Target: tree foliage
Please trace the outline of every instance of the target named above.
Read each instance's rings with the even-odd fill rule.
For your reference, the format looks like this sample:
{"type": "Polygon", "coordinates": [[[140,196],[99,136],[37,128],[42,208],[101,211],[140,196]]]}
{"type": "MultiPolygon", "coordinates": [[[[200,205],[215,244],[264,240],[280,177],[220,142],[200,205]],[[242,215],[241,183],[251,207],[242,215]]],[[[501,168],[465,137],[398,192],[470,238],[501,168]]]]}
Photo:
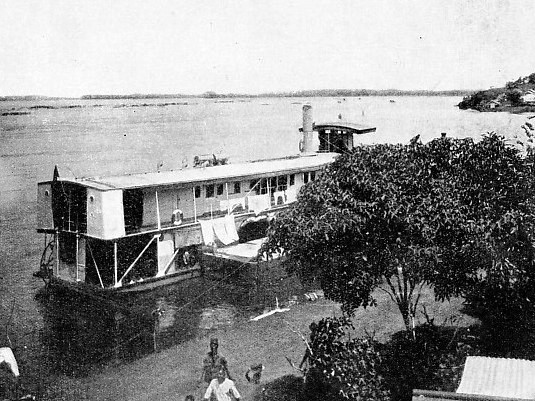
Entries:
{"type": "Polygon", "coordinates": [[[530,166],[517,150],[507,145],[504,138],[490,132],[482,140],[442,138],[423,144],[415,140],[408,145],[379,145],[358,147],[339,157],[320,174],[318,179],[306,185],[299,194],[297,203],[271,223],[263,250],[267,252],[284,251],[288,270],[306,280],[319,280],[327,298],[341,303],[344,312],[351,313],[357,308],[375,305],[373,294],[376,289],[386,291],[397,304],[407,329],[411,328],[422,287],[428,285],[434,288],[437,299],[443,300],[453,296],[465,296],[470,300],[487,301],[499,293],[498,300],[491,305],[494,309],[523,308],[532,305],[527,293],[533,290],[533,190],[530,166]]]}
{"type": "Polygon", "coordinates": [[[347,332],[354,328],[347,316],[339,318],[325,318],[312,325],[310,351],[308,358],[309,368],[306,375],[305,398],[309,400],[389,400],[389,393],[385,386],[385,382],[380,372],[382,361],[378,348],[379,344],[372,338],[350,338],[347,332]]]}

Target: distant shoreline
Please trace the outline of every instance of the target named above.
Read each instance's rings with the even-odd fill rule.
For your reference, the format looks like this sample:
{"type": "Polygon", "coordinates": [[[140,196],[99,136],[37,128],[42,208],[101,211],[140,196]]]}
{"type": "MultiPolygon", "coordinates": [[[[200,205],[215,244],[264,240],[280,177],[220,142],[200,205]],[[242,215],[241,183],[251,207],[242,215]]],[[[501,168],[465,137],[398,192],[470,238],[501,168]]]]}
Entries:
{"type": "Polygon", "coordinates": [[[399,90],[395,89],[383,90],[379,90],[357,89],[358,90],[310,90],[290,92],[270,93],[265,93],[256,95],[244,94],[218,94],[214,92],[208,92],[201,94],[194,95],[180,94],[139,94],[117,95],[106,95],[96,94],[84,95],[80,97],[58,97],[35,95],[9,96],[0,96],[0,101],[30,101],[63,100],[103,100],[126,99],[159,99],[182,98],[206,98],[210,99],[231,98],[270,98],[286,97],[290,98],[297,97],[356,97],[379,96],[465,96],[474,93],[474,90],[456,90],[438,91],[416,90],[399,90]]]}

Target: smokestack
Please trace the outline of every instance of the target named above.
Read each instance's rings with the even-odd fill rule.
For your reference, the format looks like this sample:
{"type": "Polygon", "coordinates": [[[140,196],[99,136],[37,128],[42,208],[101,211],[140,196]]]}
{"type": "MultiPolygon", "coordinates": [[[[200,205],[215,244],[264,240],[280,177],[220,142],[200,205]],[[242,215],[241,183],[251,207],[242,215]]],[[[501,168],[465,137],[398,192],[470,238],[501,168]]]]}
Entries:
{"type": "Polygon", "coordinates": [[[313,129],[312,105],[304,105],[302,109],[303,111],[303,135],[302,139],[300,143],[300,149],[301,153],[309,153],[314,152],[313,145],[313,136],[314,134],[313,129]]]}

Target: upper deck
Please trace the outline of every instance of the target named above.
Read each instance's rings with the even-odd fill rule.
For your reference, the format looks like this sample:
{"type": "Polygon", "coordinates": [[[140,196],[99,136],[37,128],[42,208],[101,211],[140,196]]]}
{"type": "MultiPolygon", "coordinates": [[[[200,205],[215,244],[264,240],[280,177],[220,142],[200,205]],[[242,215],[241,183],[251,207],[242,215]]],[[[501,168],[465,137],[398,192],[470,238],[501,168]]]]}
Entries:
{"type": "Polygon", "coordinates": [[[285,174],[318,169],[332,162],[338,154],[335,153],[320,153],[322,154],[299,155],[276,159],[263,160],[236,164],[221,165],[201,168],[197,167],[178,170],[109,176],[101,177],[73,178],[62,179],[62,181],[75,183],[82,186],[102,191],[122,189],[120,190],[155,187],[178,186],[190,186],[194,184],[199,184],[224,180],[229,181],[248,177],[255,178],[274,174],[285,174]]]}

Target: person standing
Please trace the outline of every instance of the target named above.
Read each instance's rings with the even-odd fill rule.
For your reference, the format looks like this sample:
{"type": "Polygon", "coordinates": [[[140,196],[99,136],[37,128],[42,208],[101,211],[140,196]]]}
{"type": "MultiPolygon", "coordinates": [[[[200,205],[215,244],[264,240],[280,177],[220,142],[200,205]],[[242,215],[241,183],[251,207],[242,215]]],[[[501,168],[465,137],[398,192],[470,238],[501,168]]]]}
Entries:
{"type": "Polygon", "coordinates": [[[204,358],[203,363],[202,379],[209,384],[217,377],[217,373],[222,369],[225,373],[227,378],[232,380],[231,376],[228,369],[228,365],[226,359],[218,354],[218,339],[213,337],[210,341],[210,352],[208,352],[206,357],[204,358]]]}
{"type": "Polygon", "coordinates": [[[215,400],[220,401],[232,401],[231,395],[238,401],[242,399],[233,381],[226,377],[226,372],[224,369],[220,369],[217,373],[217,377],[212,380],[206,391],[204,396],[204,400],[207,401],[211,400],[215,395],[215,400]]]}

